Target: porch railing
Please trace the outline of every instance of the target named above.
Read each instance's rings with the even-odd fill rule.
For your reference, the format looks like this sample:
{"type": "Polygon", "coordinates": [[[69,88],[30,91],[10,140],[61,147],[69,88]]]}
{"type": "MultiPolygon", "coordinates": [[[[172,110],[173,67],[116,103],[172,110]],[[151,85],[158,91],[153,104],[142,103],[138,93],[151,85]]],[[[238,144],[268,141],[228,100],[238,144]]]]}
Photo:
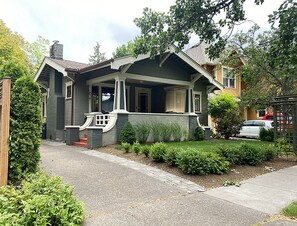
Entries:
{"type": "Polygon", "coordinates": [[[108,126],[108,124],[110,120],[110,114],[98,114],[100,115],[96,115],[95,118],[95,125],[101,127],[105,127],[107,124],[108,126]]]}

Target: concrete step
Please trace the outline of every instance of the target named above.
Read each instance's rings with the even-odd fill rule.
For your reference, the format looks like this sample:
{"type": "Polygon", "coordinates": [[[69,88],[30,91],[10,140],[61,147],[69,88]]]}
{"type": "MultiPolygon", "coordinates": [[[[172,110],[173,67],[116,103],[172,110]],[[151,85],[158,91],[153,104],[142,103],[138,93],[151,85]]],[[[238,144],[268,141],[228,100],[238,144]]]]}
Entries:
{"type": "Polygon", "coordinates": [[[81,137],[79,142],[83,142],[87,143],[87,138],[85,137],[82,138],[81,137]]]}
{"type": "Polygon", "coordinates": [[[82,142],[78,141],[80,142],[74,142],[73,145],[79,147],[83,147],[87,148],[87,142],[82,142]]]}

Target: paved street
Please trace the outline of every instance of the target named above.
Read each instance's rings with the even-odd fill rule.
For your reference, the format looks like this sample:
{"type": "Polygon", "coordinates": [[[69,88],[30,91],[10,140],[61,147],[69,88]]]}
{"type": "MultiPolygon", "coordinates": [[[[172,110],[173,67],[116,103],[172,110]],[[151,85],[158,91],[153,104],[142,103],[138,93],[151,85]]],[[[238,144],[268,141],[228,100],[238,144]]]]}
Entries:
{"type": "MultiPolygon", "coordinates": [[[[255,208],[251,205],[244,205],[244,202],[238,202],[228,199],[229,195],[219,195],[222,194],[231,194],[231,191],[225,191],[219,188],[205,192],[200,192],[203,188],[191,182],[148,166],[98,152],[66,145],[62,143],[44,141],[41,147],[41,151],[42,161],[41,165],[44,170],[52,174],[61,176],[65,182],[75,187],[74,192],[85,204],[87,215],[84,225],[251,225],[260,222],[269,217],[270,212],[262,209],[255,208]]],[[[297,223],[279,221],[268,225],[294,225],[297,223]]],[[[291,168],[292,176],[296,176],[297,168],[291,168]]],[[[293,199],[297,199],[297,194],[290,190],[293,199]]],[[[246,194],[246,199],[253,197],[254,193],[250,196],[246,194]]],[[[278,210],[274,209],[273,213],[278,210]]],[[[245,184],[241,187],[245,188],[245,184]]]]}

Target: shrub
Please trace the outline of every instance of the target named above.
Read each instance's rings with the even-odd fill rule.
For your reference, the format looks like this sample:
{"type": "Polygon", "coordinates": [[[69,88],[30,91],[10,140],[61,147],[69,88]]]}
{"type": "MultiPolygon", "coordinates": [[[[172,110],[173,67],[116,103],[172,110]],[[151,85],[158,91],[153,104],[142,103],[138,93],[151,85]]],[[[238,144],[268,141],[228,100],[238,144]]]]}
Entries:
{"type": "Polygon", "coordinates": [[[185,173],[192,174],[205,175],[210,173],[217,174],[222,174],[228,171],[229,169],[229,162],[227,161],[223,158],[214,153],[206,152],[200,152],[196,150],[191,149],[187,149],[178,153],[177,158],[177,163],[179,168],[185,173]]]}
{"type": "Polygon", "coordinates": [[[142,153],[146,156],[144,157],[149,157],[150,150],[150,146],[146,145],[145,145],[141,147],[141,153],[142,153]]]}
{"type": "Polygon", "coordinates": [[[59,177],[50,177],[42,173],[38,173],[34,175],[31,175],[28,179],[23,181],[17,189],[13,187],[0,187],[0,224],[3,225],[80,225],[84,218],[84,209],[82,203],[75,198],[72,193],[72,188],[62,183],[59,177]]]}
{"type": "Polygon", "coordinates": [[[216,152],[219,156],[223,157],[229,162],[232,164],[236,164],[237,165],[243,164],[243,157],[242,153],[238,147],[233,147],[221,146],[221,148],[220,146],[216,152]]]}
{"type": "Polygon", "coordinates": [[[289,217],[296,218],[297,216],[297,201],[292,202],[289,206],[288,206],[283,209],[282,212],[284,215],[289,217]]]}
{"type": "Polygon", "coordinates": [[[17,79],[13,86],[11,98],[11,122],[10,129],[9,152],[9,173],[8,177],[10,183],[16,183],[24,178],[27,173],[35,173],[38,169],[38,165],[40,158],[40,154],[39,150],[40,144],[40,135],[42,122],[41,117],[40,89],[30,76],[24,76],[18,79],[17,79]]]}
{"type": "Polygon", "coordinates": [[[194,133],[194,139],[198,141],[200,141],[204,140],[204,132],[202,128],[198,126],[195,130],[194,133]]]}
{"type": "Polygon", "coordinates": [[[216,120],[213,121],[217,124],[216,125],[215,127],[218,134],[219,132],[225,139],[229,139],[232,135],[235,135],[239,133],[242,121],[241,120],[239,114],[239,109],[238,105],[232,95],[226,93],[222,93],[214,98],[210,99],[209,104],[209,112],[211,116],[216,120]]]}
{"type": "Polygon", "coordinates": [[[139,143],[145,143],[147,140],[149,136],[151,130],[151,126],[147,123],[143,122],[142,123],[138,123],[133,126],[135,130],[137,139],[139,143]]]}
{"type": "Polygon", "coordinates": [[[154,161],[159,162],[164,162],[164,156],[166,152],[167,145],[165,143],[159,142],[160,143],[156,143],[151,146],[149,155],[154,161]]]}
{"type": "Polygon", "coordinates": [[[180,150],[180,149],[172,147],[173,148],[169,147],[171,148],[167,148],[166,152],[164,156],[164,160],[167,164],[171,166],[175,166],[177,165],[176,160],[177,162],[177,155],[180,150]]]}
{"type": "Polygon", "coordinates": [[[131,149],[131,144],[130,144],[126,142],[125,142],[121,144],[121,148],[124,149],[124,150],[127,154],[131,149]]]}
{"type": "Polygon", "coordinates": [[[123,127],[120,133],[119,138],[120,142],[123,143],[127,143],[132,144],[136,141],[136,137],[135,132],[130,122],[126,122],[123,127]]]}
{"type": "Polygon", "coordinates": [[[264,158],[264,155],[260,148],[256,148],[250,145],[244,143],[240,145],[240,150],[242,153],[242,160],[243,164],[246,164],[254,166],[261,164],[264,158]]]}
{"type": "Polygon", "coordinates": [[[141,147],[140,143],[136,141],[137,142],[134,142],[131,149],[133,149],[131,150],[137,154],[139,154],[140,150],[141,152],[141,147]]]}
{"type": "Polygon", "coordinates": [[[263,154],[263,160],[266,161],[270,161],[274,159],[277,155],[277,151],[276,148],[271,145],[267,146],[269,147],[262,147],[261,150],[263,154]]]}
{"type": "Polygon", "coordinates": [[[265,141],[272,142],[274,141],[274,131],[272,129],[268,130],[264,129],[266,128],[261,128],[259,135],[261,141],[265,141]]]}

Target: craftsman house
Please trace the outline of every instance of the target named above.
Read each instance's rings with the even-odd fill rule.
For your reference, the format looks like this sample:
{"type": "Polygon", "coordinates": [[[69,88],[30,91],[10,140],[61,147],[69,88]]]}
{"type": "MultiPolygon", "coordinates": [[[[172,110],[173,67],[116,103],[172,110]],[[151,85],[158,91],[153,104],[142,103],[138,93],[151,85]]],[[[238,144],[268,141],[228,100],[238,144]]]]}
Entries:
{"type": "Polygon", "coordinates": [[[148,121],[177,122],[189,132],[190,136],[199,123],[204,126],[208,126],[208,116],[207,112],[208,100],[208,93],[217,90],[222,90],[223,86],[214,79],[213,75],[183,52],[176,52],[174,46],[162,55],[151,59],[149,55],[141,55],[136,58],[129,56],[116,59],[112,59],[93,65],[89,65],[66,60],[63,59],[63,45],[56,42],[51,46],[50,57],[45,57],[36,75],[35,79],[40,85],[44,91],[42,101],[44,119],[47,125],[46,130],[46,138],[56,140],[66,140],[70,145],[76,140],[88,134],[88,143],[90,148],[94,147],[94,141],[98,135],[100,139],[98,146],[118,143],[118,135],[123,125],[127,121],[134,123],[148,121]]]}

